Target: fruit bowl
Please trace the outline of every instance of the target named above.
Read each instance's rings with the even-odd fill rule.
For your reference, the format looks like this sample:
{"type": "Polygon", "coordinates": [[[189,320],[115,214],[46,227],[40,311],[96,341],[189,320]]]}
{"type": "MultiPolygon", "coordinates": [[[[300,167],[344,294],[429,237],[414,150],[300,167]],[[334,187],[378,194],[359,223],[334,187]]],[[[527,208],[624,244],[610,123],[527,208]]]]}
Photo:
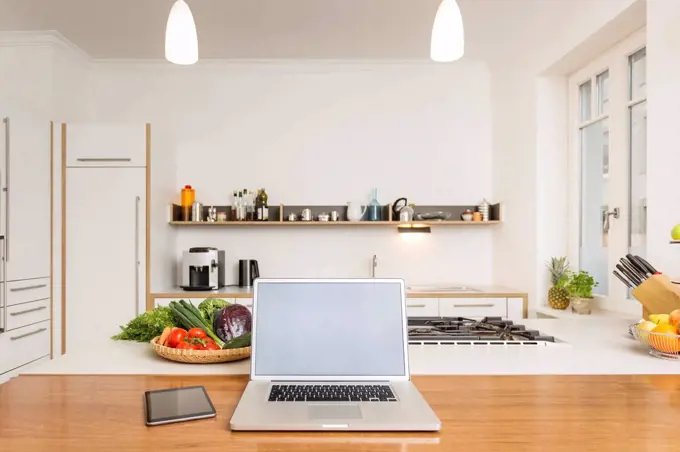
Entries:
{"type": "Polygon", "coordinates": [[[199,350],[177,349],[158,344],[159,337],[157,336],[151,340],[152,347],[157,354],[163,358],[177,362],[196,364],[202,364],[221,363],[246,359],[251,356],[251,347],[236,348],[232,349],[213,350],[199,350]]]}
{"type": "Polygon", "coordinates": [[[680,360],[680,335],[676,334],[664,333],[648,331],[639,327],[638,325],[632,325],[630,331],[636,340],[648,348],[649,354],[656,357],[665,359],[680,360]]]}

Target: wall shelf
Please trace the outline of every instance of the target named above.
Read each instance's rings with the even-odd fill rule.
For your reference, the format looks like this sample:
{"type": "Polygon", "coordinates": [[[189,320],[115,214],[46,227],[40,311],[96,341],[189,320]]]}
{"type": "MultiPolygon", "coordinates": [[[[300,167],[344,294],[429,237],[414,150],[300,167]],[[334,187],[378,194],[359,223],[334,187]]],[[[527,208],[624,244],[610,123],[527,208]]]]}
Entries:
{"type": "MultiPolygon", "coordinates": [[[[460,220],[462,214],[466,209],[475,210],[477,206],[471,205],[415,205],[415,213],[443,212],[450,213],[450,220],[416,220],[408,223],[404,223],[393,220],[392,204],[382,205],[382,217],[386,221],[368,221],[365,214],[363,221],[347,221],[347,207],[343,205],[326,205],[322,206],[302,205],[275,205],[269,206],[269,221],[219,221],[213,222],[203,221],[197,222],[184,220],[186,213],[178,204],[172,204],[169,224],[173,226],[242,227],[265,227],[278,226],[301,227],[337,227],[348,226],[367,227],[413,225],[422,225],[440,227],[456,226],[461,227],[482,227],[500,224],[502,220],[502,213],[501,204],[491,204],[489,213],[490,221],[485,222],[477,221],[464,221],[460,220]],[[307,208],[311,210],[313,219],[323,212],[328,213],[335,210],[339,215],[339,221],[332,222],[310,221],[287,221],[288,213],[298,213],[307,208]]],[[[230,206],[220,206],[216,205],[215,208],[218,213],[230,213],[230,206]]],[[[203,209],[203,218],[207,217],[209,206],[205,205],[203,209]]]]}

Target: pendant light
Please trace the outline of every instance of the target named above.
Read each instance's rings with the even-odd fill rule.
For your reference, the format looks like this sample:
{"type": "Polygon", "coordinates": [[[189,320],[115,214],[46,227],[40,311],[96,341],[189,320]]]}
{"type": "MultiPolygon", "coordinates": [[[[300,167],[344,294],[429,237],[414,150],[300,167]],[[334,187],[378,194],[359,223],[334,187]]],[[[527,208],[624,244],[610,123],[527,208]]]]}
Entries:
{"type": "Polygon", "coordinates": [[[167,22],[165,40],[165,56],[167,60],[175,64],[182,65],[190,65],[198,62],[198,48],[197,33],[193,15],[187,3],[183,0],[177,0],[171,10],[167,22]]]}
{"type": "Polygon", "coordinates": [[[436,62],[451,62],[460,59],[464,53],[464,31],[462,18],[460,10],[456,0],[443,0],[439,7],[435,18],[432,32],[431,49],[431,59],[436,62]]]}

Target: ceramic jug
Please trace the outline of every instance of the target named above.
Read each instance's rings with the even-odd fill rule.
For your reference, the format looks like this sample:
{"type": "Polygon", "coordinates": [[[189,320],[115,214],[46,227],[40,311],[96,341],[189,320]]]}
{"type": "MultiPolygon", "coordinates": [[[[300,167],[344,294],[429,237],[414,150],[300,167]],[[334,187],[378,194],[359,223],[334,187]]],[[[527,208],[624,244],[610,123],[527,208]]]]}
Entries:
{"type": "Polygon", "coordinates": [[[350,221],[360,221],[366,212],[367,207],[362,208],[361,204],[356,202],[347,202],[347,219],[350,221]]]}

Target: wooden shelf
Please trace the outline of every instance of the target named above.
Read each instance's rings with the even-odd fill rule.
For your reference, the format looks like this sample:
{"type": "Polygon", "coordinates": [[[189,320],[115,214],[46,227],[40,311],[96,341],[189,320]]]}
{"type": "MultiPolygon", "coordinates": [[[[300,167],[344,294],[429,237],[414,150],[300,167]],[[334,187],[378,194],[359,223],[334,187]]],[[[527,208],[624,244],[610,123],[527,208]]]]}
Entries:
{"type": "Polygon", "coordinates": [[[397,226],[406,224],[436,226],[488,226],[501,223],[501,221],[475,222],[457,221],[424,221],[408,223],[403,223],[391,221],[345,221],[329,222],[311,221],[276,221],[258,222],[242,221],[212,222],[170,221],[169,224],[176,226],[211,226],[215,227],[219,226],[226,227],[253,226],[260,226],[264,227],[271,226],[283,226],[300,227],[317,226],[321,227],[360,226],[397,226]]]}

